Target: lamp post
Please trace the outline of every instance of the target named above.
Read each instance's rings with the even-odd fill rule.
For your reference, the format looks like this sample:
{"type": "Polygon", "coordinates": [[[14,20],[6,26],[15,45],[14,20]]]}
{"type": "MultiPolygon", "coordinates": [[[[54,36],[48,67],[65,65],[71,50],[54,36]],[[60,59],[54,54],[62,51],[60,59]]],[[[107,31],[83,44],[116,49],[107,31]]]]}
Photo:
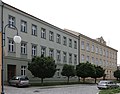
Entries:
{"type": "Polygon", "coordinates": [[[4,94],[4,74],[3,76],[4,70],[4,61],[3,54],[4,56],[3,49],[5,45],[5,31],[7,26],[12,26],[13,29],[17,30],[17,36],[16,34],[13,39],[15,43],[20,43],[21,42],[21,38],[18,34],[18,29],[16,27],[16,26],[9,24],[5,25],[4,29],[3,27],[3,23],[2,26],[2,64],[1,77],[2,75],[1,79],[2,89],[1,94],[4,94]]]}

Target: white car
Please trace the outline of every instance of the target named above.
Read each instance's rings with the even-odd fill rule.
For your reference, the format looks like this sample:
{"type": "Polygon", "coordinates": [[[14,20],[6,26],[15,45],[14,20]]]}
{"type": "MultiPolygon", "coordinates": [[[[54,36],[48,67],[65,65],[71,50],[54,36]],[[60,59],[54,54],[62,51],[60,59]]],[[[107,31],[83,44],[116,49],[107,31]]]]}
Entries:
{"type": "Polygon", "coordinates": [[[13,78],[9,80],[9,85],[20,87],[25,86],[29,86],[30,84],[29,85],[29,80],[27,76],[14,76],[13,78]]]}
{"type": "Polygon", "coordinates": [[[114,82],[109,80],[101,80],[98,84],[98,86],[97,84],[98,89],[105,89],[114,88],[118,88],[120,86],[118,85],[114,82]]]}

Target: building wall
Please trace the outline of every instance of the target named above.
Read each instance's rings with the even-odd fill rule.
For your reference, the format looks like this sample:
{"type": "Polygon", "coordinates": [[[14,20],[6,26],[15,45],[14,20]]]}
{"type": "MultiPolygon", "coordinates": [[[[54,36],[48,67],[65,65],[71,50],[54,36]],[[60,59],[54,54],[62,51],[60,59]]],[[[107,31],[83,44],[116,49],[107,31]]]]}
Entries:
{"type": "Polygon", "coordinates": [[[88,61],[93,64],[96,65],[103,67],[105,70],[106,78],[109,79],[114,79],[113,74],[113,73],[117,68],[117,50],[114,49],[109,47],[106,45],[97,41],[98,40],[95,40],[81,34],[80,39],[80,62],[84,62],[88,61]],[[84,46],[82,49],[83,43],[81,42],[84,42],[84,46]],[[93,49],[92,46],[93,44],[94,46],[94,50],[91,49],[93,49]],[[98,47],[98,52],[96,51],[97,49],[98,47]],[[89,61],[88,59],[89,56],[89,61]],[[89,47],[89,51],[88,49],[89,47]],[[83,57],[84,55],[84,59],[83,57]]]}

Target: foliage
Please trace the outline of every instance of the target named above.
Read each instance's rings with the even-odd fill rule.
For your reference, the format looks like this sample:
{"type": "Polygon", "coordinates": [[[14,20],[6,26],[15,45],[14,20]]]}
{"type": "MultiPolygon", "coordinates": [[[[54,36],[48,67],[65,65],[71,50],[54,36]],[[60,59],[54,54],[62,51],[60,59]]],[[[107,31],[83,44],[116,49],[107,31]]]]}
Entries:
{"type": "Polygon", "coordinates": [[[68,78],[67,82],[69,83],[69,78],[75,76],[75,71],[74,66],[65,64],[63,67],[61,74],[63,76],[69,77],[68,78]]]}
{"type": "Polygon", "coordinates": [[[120,70],[116,70],[114,73],[114,77],[118,79],[119,78],[120,80],[120,70]]]}
{"type": "Polygon", "coordinates": [[[34,75],[36,77],[42,78],[41,79],[41,83],[43,83],[43,79],[46,78],[48,78],[53,77],[56,71],[56,67],[54,59],[50,57],[46,57],[40,56],[42,57],[37,56],[39,57],[35,57],[33,58],[31,63],[28,63],[28,70],[30,70],[33,76],[34,75]]]}
{"type": "Polygon", "coordinates": [[[80,63],[80,64],[76,66],[76,75],[79,77],[83,78],[83,82],[85,82],[85,78],[90,77],[95,74],[95,69],[93,65],[91,63],[87,62],[85,63],[80,63]]]}
{"type": "Polygon", "coordinates": [[[98,78],[105,76],[104,75],[105,70],[100,66],[96,66],[94,65],[95,70],[95,74],[94,74],[90,77],[95,79],[95,84],[97,79],[98,78]]]}

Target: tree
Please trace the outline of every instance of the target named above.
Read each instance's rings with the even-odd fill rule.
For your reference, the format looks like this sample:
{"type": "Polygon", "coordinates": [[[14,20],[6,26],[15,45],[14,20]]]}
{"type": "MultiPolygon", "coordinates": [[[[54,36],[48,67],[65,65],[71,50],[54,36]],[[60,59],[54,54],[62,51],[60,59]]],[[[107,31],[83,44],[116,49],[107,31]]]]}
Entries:
{"type": "Polygon", "coordinates": [[[63,67],[61,74],[63,76],[69,77],[68,78],[67,82],[69,83],[69,78],[75,76],[75,71],[74,66],[65,64],[63,67]]]}
{"type": "Polygon", "coordinates": [[[120,79],[120,70],[117,69],[114,73],[114,77],[118,79],[116,80],[120,79]]]}
{"type": "Polygon", "coordinates": [[[45,57],[41,56],[40,58],[39,56],[37,57],[32,58],[32,62],[30,63],[28,63],[28,70],[30,70],[33,76],[34,75],[36,77],[41,78],[41,82],[43,85],[43,80],[44,78],[48,78],[53,77],[56,71],[56,67],[54,59],[50,57],[45,57]]]}
{"type": "Polygon", "coordinates": [[[80,63],[80,64],[76,66],[76,75],[79,77],[83,78],[83,82],[85,82],[85,78],[90,77],[94,74],[95,74],[95,69],[93,65],[87,61],[86,63],[80,63]]]}
{"type": "Polygon", "coordinates": [[[98,78],[105,76],[104,75],[105,70],[100,66],[96,66],[94,65],[95,70],[95,74],[94,74],[90,77],[95,79],[95,84],[97,79],[98,78]]]}

